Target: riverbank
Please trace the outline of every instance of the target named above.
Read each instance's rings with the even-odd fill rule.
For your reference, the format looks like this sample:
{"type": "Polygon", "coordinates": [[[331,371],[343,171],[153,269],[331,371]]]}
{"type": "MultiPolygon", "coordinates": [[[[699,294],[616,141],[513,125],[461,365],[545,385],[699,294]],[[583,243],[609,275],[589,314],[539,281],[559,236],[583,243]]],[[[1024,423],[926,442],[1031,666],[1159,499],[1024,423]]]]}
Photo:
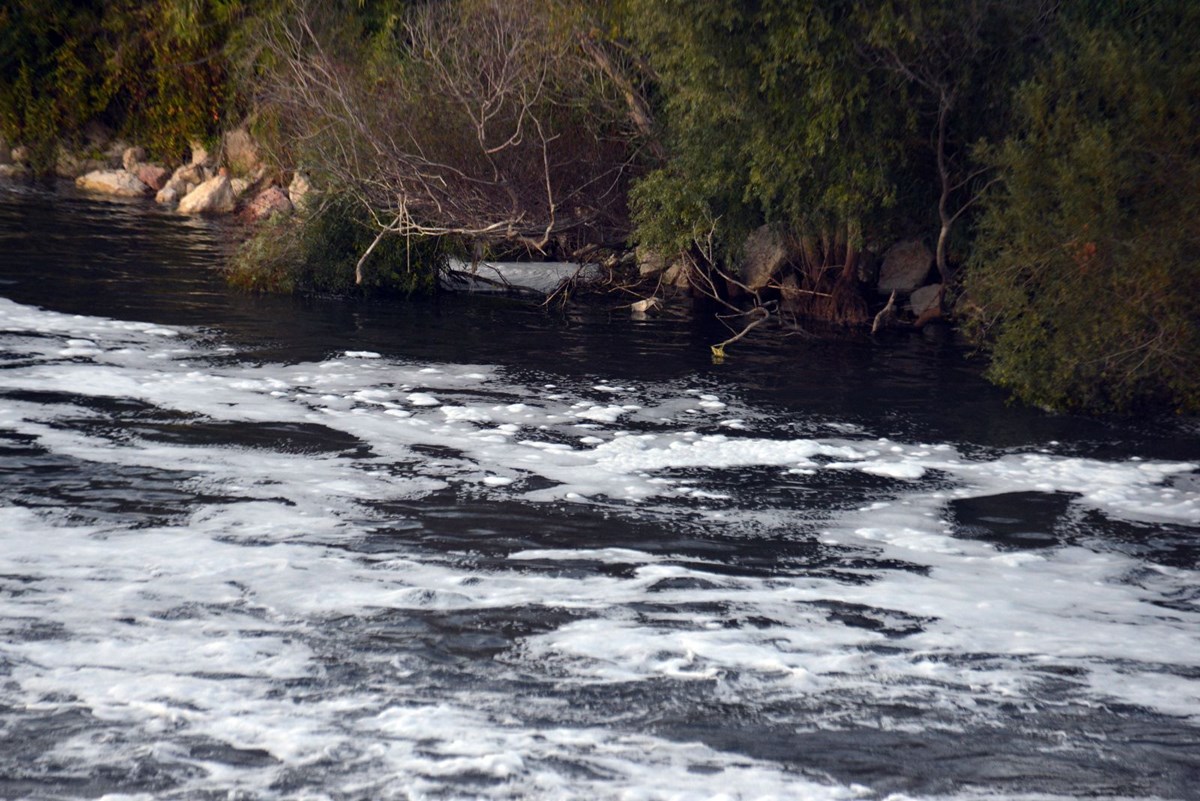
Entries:
{"type": "MultiPolygon", "coordinates": [[[[551,302],[573,296],[599,297],[607,290],[636,316],[657,313],[665,304],[683,302],[711,307],[737,339],[767,321],[792,333],[806,333],[815,307],[832,295],[800,288],[807,244],[775,226],[763,226],[749,234],[738,261],[727,271],[711,269],[684,254],[670,259],[645,247],[585,249],[589,260],[577,262],[508,261],[455,255],[466,248],[431,247],[420,237],[415,262],[411,239],[378,238],[346,216],[346,203],[309,208],[313,182],[301,172],[268,166],[259,155],[262,149],[244,126],[226,133],[212,150],[195,141],[185,162],[175,166],[147,160],[144,148],[114,138],[97,126],[84,149],[60,148],[54,174],[95,195],[142,199],[188,215],[233,215],[244,227],[238,238],[245,243],[230,260],[229,275],[233,284],[254,291],[347,292],[374,288],[411,295],[415,291],[506,291],[551,302]]],[[[946,286],[934,267],[934,253],[920,240],[897,241],[880,256],[867,251],[857,256],[855,278],[862,305],[870,309],[871,333],[886,329],[920,329],[930,322],[949,319],[946,286]]],[[[24,147],[2,152],[0,179],[30,180],[32,173],[24,147]]],[[[723,343],[712,343],[714,356],[723,358],[723,343]]],[[[822,314],[815,322],[829,323],[822,314]]]]}

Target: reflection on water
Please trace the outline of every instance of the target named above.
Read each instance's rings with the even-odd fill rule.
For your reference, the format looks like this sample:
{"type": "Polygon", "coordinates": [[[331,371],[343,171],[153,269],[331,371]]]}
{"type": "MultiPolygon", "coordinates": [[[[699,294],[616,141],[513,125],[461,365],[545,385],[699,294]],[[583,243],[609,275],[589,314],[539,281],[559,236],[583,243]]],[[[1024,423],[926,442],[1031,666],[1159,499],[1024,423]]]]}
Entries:
{"type": "Polygon", "coordinates": [[[1010,407],[948,338],[751,339],[719,367],[707,361],[710,323],[677,315],[636,323],[602,304],[561,314],[494,299],[449,298],[397,305],[237,295],[223,287],[218,268],[235,232],[222,222],[181,218],[142,203],[87,200],[68,188],[0,188],[0,796],[207,798],[846,798],[887,795],[1188,797],[1200,768],[1200,438],[1193,420],[1087,421],[1010,407]]]}

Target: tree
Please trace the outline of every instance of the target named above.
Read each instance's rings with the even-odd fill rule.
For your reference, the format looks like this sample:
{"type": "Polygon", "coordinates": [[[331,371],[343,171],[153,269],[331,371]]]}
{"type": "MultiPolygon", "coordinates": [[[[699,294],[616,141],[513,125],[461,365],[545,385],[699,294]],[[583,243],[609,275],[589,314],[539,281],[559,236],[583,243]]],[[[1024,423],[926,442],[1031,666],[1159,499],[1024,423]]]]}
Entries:
{"type": "Polygon", "coordinates": [[[675,0],[632,0],[630,30],[659,78],[668,160],[634,188],[633,203],[639,240],[667,252],[692,251],[712,269],[715,261],[734,263],[747,232],[763,224],[779,224],[798,238],[799,274],[814,315],[849,322],[865,322],[867,312],[856,289],[856,264],[866,236],[885,225],[883,212],[895,198],[894,171],[901,158],[906,118],[894,102],[882,103],[881,74],[868,68],[856,46],[853,10],[850,5],[778,0],[749,4],[733,0],[696,4],[675,0]]]}
{"type": "Polygon", "coordinates": [[[862,30],[859,46],[869,61],[897,78],[895,95],[913,110],[927,129],[928,158],[915,154],[910,160],[919,174],[916,182],[931,187],[937,214],[936,265],[943,281],[950,282],[955,277],[947,254],[953,227],[996,181],[994,166],[978,160],[973,151],[1006,135],[1013,87],[1026,77],[1036,61],[1057,3],[1044,0],[874,0],[858,4],[858,22],[862,30]]]}
{"type": "Polygon", "coordinates": [[[37,171],[52,170],[59,141],[78,140],[87,122],[99,121],[144,144],[164,157],[182,156],[192,138],[215,134],[236,93],[227,81],[224,47],[229,32],[244,12],[242,0],[156,0],[149,2],[122,0],[100,3],[78,1],[16,0],[0,8],[0,126],[7,137],[31,146],[37,171]]]}
{"type": "Polygon", "coordinates": [[[1200,409],[1200,204],[1200,68],[1191,39],[1200,26],[1200,8],[1187,0],[1122,1],[1091,8],[1085,2],[1072,5],[1065,38],[1050,60],[1020,92],[1015,130],[992,157],[1005,182],[986,199],[979,238],[968,268],[967,289],[977,305],[977,332],[992,348],[991,376],[1026,401],[1054,408],[1093,411],[1124,411],[1162,405],[1193,411],[1200,409]]]}

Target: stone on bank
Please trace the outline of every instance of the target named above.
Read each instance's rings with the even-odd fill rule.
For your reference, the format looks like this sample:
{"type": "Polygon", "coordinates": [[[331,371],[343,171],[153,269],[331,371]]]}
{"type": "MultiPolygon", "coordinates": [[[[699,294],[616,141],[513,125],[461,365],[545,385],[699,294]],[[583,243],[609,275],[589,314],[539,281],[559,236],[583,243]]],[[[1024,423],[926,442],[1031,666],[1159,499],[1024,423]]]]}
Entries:
{"type": "Polygon", "coordinates": [[[925,283],[933,264],[933,254],[925,244],[917,239],[896,243],[885,254],[879,277],[878,290],[883,295],[894,291],[907,295],[925,283]]]}
{"type": "Polygon", "coordinates": [[[155,164],[147,163],[139,163],[133,172],[141,181],[154,190],[160,190],[165,186],[170,174],[166,168],[155,164]]]}
{"type": "Polygon", "coordinates": [[[270,186],[257,194],[246,207],[245,213],[250,222],[268,218],[277,213],[288,214],[294,209],[287,192],[277,186],[270,186]]]}
{"type": "Polygon", "coordinates": [[[85,174],[76,179],[76,185],[83,190],[123,197],[142,197],[149,192],[150,188],[135,176],[123,170],[96,170],[85,174]]]}
{"type": "Polygon", "coordinates": [[[232,211],[236,203],[235,197],[229,178],[223,175],[219,175],[202,183],[190,192],[179,201],[178,211],[189,214],[200,213],[223,213],[232,211]]]}

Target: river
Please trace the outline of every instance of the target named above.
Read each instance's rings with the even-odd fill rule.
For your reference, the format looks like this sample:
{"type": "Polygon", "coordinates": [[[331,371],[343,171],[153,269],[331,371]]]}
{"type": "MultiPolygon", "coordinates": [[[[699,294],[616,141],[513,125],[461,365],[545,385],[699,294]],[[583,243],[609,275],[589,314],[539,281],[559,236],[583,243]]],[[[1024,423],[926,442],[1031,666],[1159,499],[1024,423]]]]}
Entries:
{"type": "Polygon", "coordinates": [[[750,336],[714,366],[706,345],[720,337],[708,321],[677,314],[633,322],[617,301],[557,312],[487,297],[392,303],[245,296],[226,289],[218,272],[231,234],[222,222],[181,218],[143,203],[84,198],[68,186],[2,185],[0,196],[0,799],[495,799],[1200,798],[1200,424],[1194,419],[1087,420],[1014,406],[981,378],[979,361],[944,333],[840,341],[750,336]]]}

